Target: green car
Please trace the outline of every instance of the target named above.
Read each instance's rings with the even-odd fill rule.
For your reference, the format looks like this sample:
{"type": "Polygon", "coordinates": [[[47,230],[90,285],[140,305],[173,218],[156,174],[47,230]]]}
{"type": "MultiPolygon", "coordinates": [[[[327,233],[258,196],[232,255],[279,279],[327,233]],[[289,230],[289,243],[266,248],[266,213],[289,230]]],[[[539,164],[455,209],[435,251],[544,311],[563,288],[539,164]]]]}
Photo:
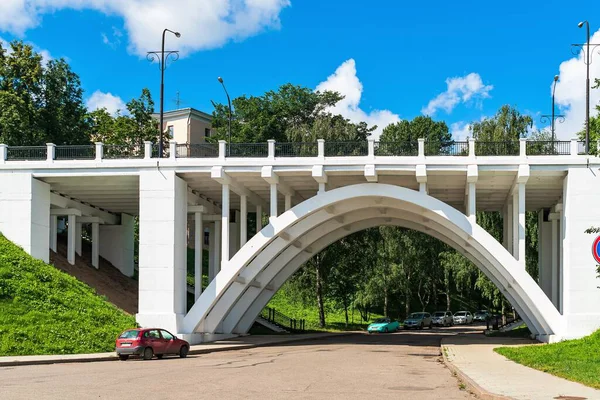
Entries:
{"type": "Polygon", "coordinates": [[[369,334],[375,332],[393,332],[399,330],[400,325],[398,321],[393,321],[388,317],[378,319],[373,322],[368,326],[367,330],[369,334]]]}

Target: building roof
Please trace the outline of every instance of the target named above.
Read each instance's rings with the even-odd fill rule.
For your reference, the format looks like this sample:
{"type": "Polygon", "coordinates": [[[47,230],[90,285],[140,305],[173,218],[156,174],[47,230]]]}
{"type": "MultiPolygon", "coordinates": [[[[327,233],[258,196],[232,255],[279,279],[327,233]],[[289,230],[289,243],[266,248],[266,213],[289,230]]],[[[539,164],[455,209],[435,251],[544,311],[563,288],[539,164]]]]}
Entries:
{"type": "MultiPolygon", "coordinates": [[[[212,122],[212,115],[193,108],[183,108],[181,109],[166,111],[163,113],[164,119],[177,119],[186,118],[190,117],[207,122],[212,122]]],[[[158,113],[153,113],[152,115],[155,119],[159,120],[160,114],[158,113]]]]}

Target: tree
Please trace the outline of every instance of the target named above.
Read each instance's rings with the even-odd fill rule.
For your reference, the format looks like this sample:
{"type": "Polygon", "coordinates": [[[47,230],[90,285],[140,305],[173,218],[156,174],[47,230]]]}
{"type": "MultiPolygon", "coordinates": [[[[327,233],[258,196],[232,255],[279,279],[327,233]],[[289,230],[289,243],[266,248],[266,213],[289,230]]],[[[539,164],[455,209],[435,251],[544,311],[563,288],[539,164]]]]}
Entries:
{"type": "Polygon", "coordinates": [[[402,151],[412,153],[417,152],[417,139],[421,138],[425,139],[428,152],[428,154],[438,154],[454,142],[445,121],[434,121],[430,116],[418,116],[411,121],[405,120],[389,125],[383,129],[380,141],[388,143],[395,143],[402,146],[402,151]]]}
{"type": "MultiPolygon", "coordinates": [[[[270,139],[281,141],[287,140],[286,133],[288,129],[305,125],[310,127],[318,116],[324,113],[326,109],[333,106],[343,98],[339,93],[327,91],[323,92],[316,92],[309,88],[298,86],[289,83],[283,85],[276,91],[269,91],[261,96],[240,96],[232,100],[232,119],[231,130],[232,142],[253,143],[265,142],[270,139]]],[[[213,114],[212,127],[215,133],[210,140],[227,140],[228,109],[227,105],[213,103],[215,107],[213,114]]]]}
{"type": "Polygon", "coordinates": [[[519,139],[524,137],[528,134],[528,130],[533,126],[533,121],[531,117],[526,115],[522,115],[517,109],[508,105],[504,105],[499,109],[494,117],[485,119],[479,122],[473,122],[472,127],[473,136],[477,141],[475,151],[477,155],[519,155],[519,139]]]}
{"type": "Polygon", "coordinates": [[[64,59],[52,60],[45,63],[40,54],[35,52],[31,46],[19,41],[12,41],[9,52],[0,45],[0,142],[11,145],[42,145],[48,142],[59,144],[78,144],[89,143],[89,128],[86,122],[86,112],[82,98],[83,93],[78,75],[73,72],[64,59]]]}

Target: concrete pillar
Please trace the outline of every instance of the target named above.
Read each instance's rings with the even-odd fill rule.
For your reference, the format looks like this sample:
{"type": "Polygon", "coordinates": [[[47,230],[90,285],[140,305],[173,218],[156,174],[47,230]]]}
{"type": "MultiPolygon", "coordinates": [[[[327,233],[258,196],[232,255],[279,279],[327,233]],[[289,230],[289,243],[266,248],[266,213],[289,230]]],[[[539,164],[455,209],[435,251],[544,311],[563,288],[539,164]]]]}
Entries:
{"type": "Polygon", "coordinates": [[[194,239],[195,257],[194,261],[195,291],[195,300],[198,300],[202,292],[202,270],[203,248],[204,231],[202,217],[202,212],[195,212],[195,232],[194,239]]]}
{"type": "Polygon", "coordinates": [[[105,259],[126,276],[131,277],[134,275],[134,249],[135,221],[134,217],[126,214],[121,214],[121,223],[118,225],[99,225],[99,238],[98,243],[99,255],[105,259]]]}
{"type": "Polygon", "coordinates": [[[319,184],[318,194],[325,193],[326,189],[326,184],[324,183],[319,183],[318,186],[319,184]]]}
{"type": "Polygon", "coordinates": [[[427,191],[427,183],[423,182],[422,182],[420,183],[419,184],[419,190],[421,193],[425,193],[426,195],[427,191]]]}
{"type": "Polygon", "coordinates": [[[551,292],[550,297],[554,305],[558,308],[559,274],[559,222],[560,214],[556,213],[551,213],[549,217],[551,224],[551,272],[551,292]]]}
{"type": "Polygon", "coordinates": [[[502,243],[504,247],[504,248],[508,250],[508,208],[507,204],[504,204],[502,211],[503,223],[503,239],[502,243]]]}
{"type": "Polygon", "coordinates": [[[82,252],[82,223],[78,222],[77,221],[76,226],[75,240],[76,242],[76,254],[80,256],[81,258],[82,252]]]}
{"type": "Polygon", "coordinates": [[[275,156],[275,140],[271,139],[270,139],[266,142],[268,142],[268,159],[273,160],[274,160],[275,156]]]}
{"type": "Polygon", "coordinates": [[[507,249],[511,255],[515,256],[514,249],[514,243],[513,239],[514,235],[513,220],[514,222],[513,204],[513,200],[512,195],[507,202],[507,245],[508,245],[507,249]]]}
{"type": "Polygon", "coordinates": [[[517,192],[518,201],[518,259],[521,264],[524,269],[526,265],[526,241],[525,237],[526,221],[525,196],[525,184],[520,183],[518,186],[518,194],[517,192]]]}
{"type": "Polygon", "coordinates": [[[68,238],[67,255],[67,259],[70,265],[74,265],[76,260],[76,232],[77,234],[76,222],[77,216],[72,214],[68,215],[68,238]]]}
{"type": "Polygon", "coordinates": [[[240,249],[247,241],[247,196],[243,195],[240,198],[240,249]]]}
{"type": "Polygon", "coordinates": [[[277,189],[277,184],[275,183],[271,183],[270,186],[270,219],[275,218],[278,216],[278,210],[277,189]]]}
{"type": "Polygon", "coordinates": [[[215,221],[215,239],[214,250],[215,248],[214,257],[214,270],[215,276],[220,272],[221,268],[221,244],[222,230],[221,221],[215,221]]]}
{"type": "Polygon", "coordinates": [[[99,223],[94,222],[91,225],[92,254],[91,259],[92,266],[98,269],[99,267],[99,244],[100,238],[99,227],[99,223]]]}
{"type": "Polygon", "coordinates": [[[58,216],[56,215],[51,215],[50,217],[49,234],[49,242],[50,248],[55,254],[57,251],[57,245],[58,223],[58,216]]]}
{"type": "Polygon", "coordinates": [[[50,234],[50,185],[33,178],[32,173],[23,173],[15,171],[11,171],[7,173],[0,173],[0,232],[9,240],[22,247],[24,251],[36,258],[49,262],[50,234]]]}
{"type": "Polygon", "coordinates": [[[209,238],[209,250],[208,281],[209,283],[213,280],[216,274],[215,271],[215,255],[216,251],[215,246],[215,235],[214,222],[213,224],[209,224],[208,228],[209,238]]]}
{"type": "Polygon", "coordinates": [[[262,229],[262,206],[260,205],[256,205],[256,233],[260,232],[262,229]]]}
{"type": "Polygon", "coordinates": [[[176,175],[175,171],[154,169],[140,171],[139,255],[139,312],[136,317],[141,327],[158,326],[177,334],[187,310],[186,256],[187,212],[187,183],[176,175]]]}
{"type": "Polygon", "coordinates": [[[230,201],[230,190],[228,184],[222,184],[222,207],[221,242],[222,249],[221,250],[221,257],[223,263],[229,261],[230,243],[229,231],[230,225],[229,227],[230,201]]]}
{"type": "Polygon", "coordinates": [[[546,294],[549,299],[552,299],[552,286],[553,282],[552,263],[553,254],[552,250],[554,246],[552,240],[552,222],[548,219],[544,219],[545,210],[541,210],[538,214],[538,257],[539,285],[546,294]]]}
{"type": "Polygon", "coordinates": [[[476,183],[468,183],[468,189],[467,187],[468,192],[467,209],[467,216],[471,222],[475,223],[476,221],[476,183]]]}
{"type": "Polygon", "coordinates": [[[287,211],[292,208],[291,207],[292,199],[290,195],[285,195],[285,211],[287,211]]]}

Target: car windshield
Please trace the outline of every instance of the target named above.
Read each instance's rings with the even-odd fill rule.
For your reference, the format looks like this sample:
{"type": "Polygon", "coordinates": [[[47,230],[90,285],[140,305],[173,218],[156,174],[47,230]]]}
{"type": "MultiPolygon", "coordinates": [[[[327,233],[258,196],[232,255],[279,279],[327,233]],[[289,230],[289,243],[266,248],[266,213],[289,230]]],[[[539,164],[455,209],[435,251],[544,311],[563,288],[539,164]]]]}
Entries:
{"type": "Polygon", "coordinates": [[[437,312],[433,315],[436,317],[442,317],[446,314],[443,312],[437,312]]]}
{"type": "Polygon", "coordinates": [[[454,315],[457,316],[465,316],[466,314],[466,312],[458,312],[454,315]]]}
{"type": "Polygon", "coordinates": [[[129,330],[124,332],[118,337],[121,338],[128,339],[132,339],[137,337],[139,333],[139,330],[129,330]]]}
{"type": "Polygon", "coordinates": [[[381,318],[376,320],[372,323],[385,323],[389,321],[385,318],[381,318]]]}
{"type": "Polygon", "coordinates": [[[424,317],[424,313],[412,313],[410,316],[410,318],[416,319],[420,319],[424,317]]]}

